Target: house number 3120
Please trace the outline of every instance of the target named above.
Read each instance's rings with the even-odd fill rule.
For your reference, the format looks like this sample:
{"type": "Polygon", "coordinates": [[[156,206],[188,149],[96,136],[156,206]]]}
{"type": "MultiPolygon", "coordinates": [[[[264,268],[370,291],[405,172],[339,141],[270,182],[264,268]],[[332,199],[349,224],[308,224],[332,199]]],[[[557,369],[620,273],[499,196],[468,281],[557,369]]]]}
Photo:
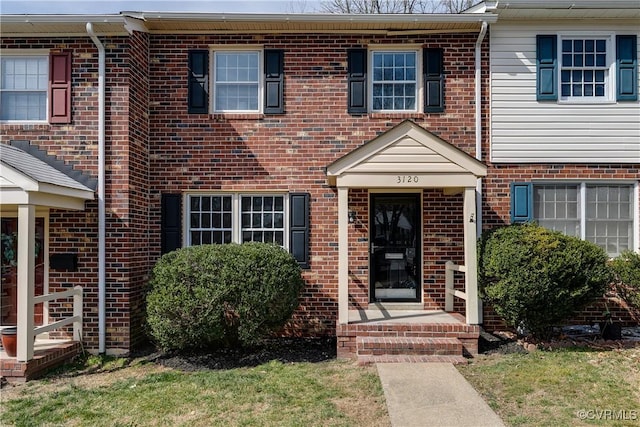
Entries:
{"type": "Polygon", "coordinates": [[[418,183],[419,179],[419,177],[414,175],[415,176],[407,175],[399,175],[398,174],[396,183],[398,184],[411,183],[418,183]]]}

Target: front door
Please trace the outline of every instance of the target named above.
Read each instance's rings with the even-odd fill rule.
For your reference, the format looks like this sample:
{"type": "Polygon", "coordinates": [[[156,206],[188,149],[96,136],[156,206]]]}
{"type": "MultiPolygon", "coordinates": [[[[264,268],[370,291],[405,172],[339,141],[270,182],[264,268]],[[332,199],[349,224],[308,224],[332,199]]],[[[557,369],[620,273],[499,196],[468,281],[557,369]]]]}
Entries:
{"type": "Polygon", "coordinates": [[[419,302],[421,293],[421,245],[420,194],[371,194],[370,255],[370,298],[372,302],[419,302]]]}

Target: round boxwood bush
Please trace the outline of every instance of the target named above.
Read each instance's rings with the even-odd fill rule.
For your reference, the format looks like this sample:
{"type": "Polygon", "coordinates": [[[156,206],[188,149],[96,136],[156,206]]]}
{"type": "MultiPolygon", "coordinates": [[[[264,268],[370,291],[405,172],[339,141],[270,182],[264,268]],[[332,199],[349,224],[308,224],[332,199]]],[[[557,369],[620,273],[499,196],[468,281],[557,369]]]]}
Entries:
{"type": "Polygon", "coordinates": [[[548,338],[553,327],[568,319],[573,314],[603,294],[612,277],[612,273],[607,263],[609,258],[603,249],[592,243],[532,224],[509,225],[484,233],[479,242],[479,255],[478,269],[480,294],[510,326],[517,328],[523,327],[535,337],[548,338]]]}
{"type": "Polygon", "coordinates": [[[281,328],[291,317],[298,304],[298,297],[303,285],[300,267],[292,256],[279,246],[261,243],[247,243],[245,244],[205,245],[183,248],[163,255],[154,267],[147,300],[147,321],[150,334],[160,348],[164,350],[180,350],[221,346],[252,345],[267,335],[281,328]]]}
{"type": "Polygon", "coordinates": [[[612,261],[612,266],[615,276],[615,291],[620,298],[625,301],[636,320],[640,320],[640,254],[630,251],[625,251],[612,261]]]}

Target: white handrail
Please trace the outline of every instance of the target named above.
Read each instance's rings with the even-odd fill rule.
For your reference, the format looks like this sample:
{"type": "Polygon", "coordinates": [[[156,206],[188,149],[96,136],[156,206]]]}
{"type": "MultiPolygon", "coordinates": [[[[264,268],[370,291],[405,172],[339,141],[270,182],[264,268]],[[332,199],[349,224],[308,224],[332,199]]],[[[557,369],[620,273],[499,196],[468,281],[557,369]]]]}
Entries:
{"type": "Polygon", "coordinates": [[[466,266],[456,264],[451,261],[447,261],[445,264],[445,312],[454,312],[454,296],[466,300],[467,298],[467,293],[454,289],[455,277],[455,272],[461,272],[466,274],[467,270],[466,266]]]}
{"type": "Polygon", "coordinates": [[[46,325],[44,325],[34,328],[33,335],[34,337],[40,334],[54,330],[73,323],[73,339],[80,341],[82,336],[82,325],[83,319],[82,315],[83,299],[83,289],[80,285],[65,291],[47,294],[41,296],[33,297],[34,305],[40,303],[66,298],[73,297],[73,316],[68,317],[46,325]]]}

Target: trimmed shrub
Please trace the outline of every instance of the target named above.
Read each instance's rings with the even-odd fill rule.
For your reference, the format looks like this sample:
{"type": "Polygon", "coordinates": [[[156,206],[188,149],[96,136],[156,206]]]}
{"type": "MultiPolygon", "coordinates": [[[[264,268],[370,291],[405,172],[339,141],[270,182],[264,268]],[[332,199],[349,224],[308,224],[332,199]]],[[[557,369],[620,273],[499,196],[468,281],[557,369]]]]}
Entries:
{"type": "Polygon", "coordinates": [[[611,265],[615,275],[615,283],[614,287],[617,295],[626,303],[636,320],[640,320],[640,254],[630,251],[625,251],[612,261],[611,265]]]}
{"type": "Polygon", "coordinates": [[[523,327],[535,337],[548,338],[553,326],[557,325],[603,294],[612,277],[611,269],[607,265],[608,257],[603,249],[594,244],[531,224],[508,226],[484,233],[479,242],[479,262],[478,269],[480,294],[510,326],[516,328],[523,327]]]}
{"type": "Polygon", "coordinates": [[[304,283],[301,276],[301,269],[293,257],[279,246],[260,243],[205,245],[183,248],[162,256],[153,269],[147,301],[147,321],[150,334],[162,350],[180,350],[218,346],[252,345],[267,335],[282,328],[298,306],[298,297],[304,283]]]}

